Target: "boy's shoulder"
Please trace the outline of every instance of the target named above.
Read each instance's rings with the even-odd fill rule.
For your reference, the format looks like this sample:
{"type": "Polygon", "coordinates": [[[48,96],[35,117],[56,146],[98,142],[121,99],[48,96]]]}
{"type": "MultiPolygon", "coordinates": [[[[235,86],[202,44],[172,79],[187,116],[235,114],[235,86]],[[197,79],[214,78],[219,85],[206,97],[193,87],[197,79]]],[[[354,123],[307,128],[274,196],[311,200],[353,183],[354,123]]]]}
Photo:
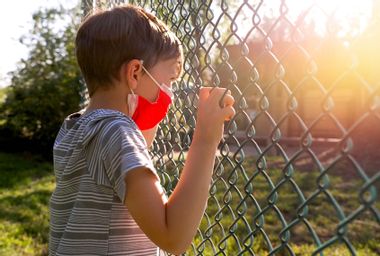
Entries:
{"type": "Polygon", "coordinates": [[[110,109],[96,109],[86,114],[81,115],[80,120],[81,118],[86,125],[88,125],[102,123],[113,123],[121,125],[135,126],[135,124],[131,118],[123,113],[119,111],[110,109]]]}
{"type": "Polygon", "coordinates": [[[136,137],[143,140],[142,134],[132,119],[123,113],[115,110],[105,109],[97,109],[85,114],[81,111],[69,115],[65,120],[62,126],[59,137],[65,137],[68,139],[78,141],[85,145],[94,139],[99,140],[103,143],[113,139],[122,139],[122,137],[129,136],[136,137]]]}
{"type": "Polygon", "coordinates": [[[130,117],[119,111],[110,109],[96,109],[87,113],[83,110],[73,113],[66,117],[61,127],[65,130],[80,130],[85,129],[87,132],[100,127],[108,124],[112,124],[118,126],[125,126],[133,128],[137,127],[133,120],[130,117]]]}
{"type": "Polygon", "coordinates": [[[110,133],[113,134],[128,130],[129,133],[138,133],[139,131],[134,121],[128,116],[121,112],[115,110],[105,109],[97,109],[81,117],[83,124],[86,128],[86,132],[95,132],[99,133],[103,136],[110,133]]]}
{"type": "Polygon", "coordinates": [[[108,156],[114,159],[114,156],[120,155],[120,152],[145,152],[147,148],[146,142],[141,132],[135,123],[131,118],[120,112],[112,110],[105,110],[97,110],[89,116],[85,116],[82,118],[90,118],[86,123],[86,131],[84,132],[83,145],[90,144],[94,147],[98,148],[99,152],[101,152],[102,157],[108,156]]]}

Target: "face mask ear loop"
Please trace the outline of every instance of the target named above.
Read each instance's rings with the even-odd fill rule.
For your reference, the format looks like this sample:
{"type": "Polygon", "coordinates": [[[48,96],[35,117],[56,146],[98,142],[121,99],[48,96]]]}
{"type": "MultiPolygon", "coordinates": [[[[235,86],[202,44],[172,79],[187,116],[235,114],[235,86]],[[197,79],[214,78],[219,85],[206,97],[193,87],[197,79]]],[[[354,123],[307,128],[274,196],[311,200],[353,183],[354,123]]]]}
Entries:
{"type": "Polygon", "coordinates": [[[143,69],[146,73],[154,82],[160,89],[162,89],[158,82],[156,80],[150,73],[150,71],[149,73],[143,65],[142,67],[143,69]]]}
{"type": "Polygon", "coordinates": [[[165,88],[163,88],[163,86],[159,84],[155,78],[150,74],[150,71],[149,73],[143,65],[142,67],[143,69],[146,73],[159,88],[167,93],[170,97],[171,98],[173,99],[173,96],[171,91],[169,87],[165,88]],[[169,89],[169,93],[168,91],[169,89]]]}
{"type": "Polygon", "coordinates": [[[128,95],[128,109],[129,115],[131,118],[136,109],[137,105],[137,101],[136,97],[137,98],[135,94],[134,95],[134,91],[130,88],[131,94],[128,95]]]}

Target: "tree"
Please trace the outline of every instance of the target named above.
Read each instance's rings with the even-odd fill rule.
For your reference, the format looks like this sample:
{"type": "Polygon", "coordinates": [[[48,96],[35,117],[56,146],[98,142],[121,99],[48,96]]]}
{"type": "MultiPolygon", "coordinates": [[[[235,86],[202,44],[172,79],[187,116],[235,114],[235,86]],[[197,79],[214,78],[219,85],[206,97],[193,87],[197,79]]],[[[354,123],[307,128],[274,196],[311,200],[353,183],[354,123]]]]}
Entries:
{"type": "MultiPolygon", "coordinates": [[[[28,58],[20,62],[17,69],[11,73],[11,84],[4,103],[0,108],[0,120],[5,121],[2,131],[4,141],[4,131],[14,139],[22,139],[23,143],[31,143],[34,149],[46,155],[51,155],[54,139],[64,118],[70,113],[78,110],[81,98],[80,94],[82,87],[80,71],[76,63],[74,41],[76,26],[80,20],[80,16],[76,10],[64,10],[62,7],[58,9],[46,9],[37,11],[33,16],[34,24],[29,35],[21,37],[20,42],[28,46],[30,50],[28,58]]],[[[12,146],[8,143],[7,147],[12,146]]]]}

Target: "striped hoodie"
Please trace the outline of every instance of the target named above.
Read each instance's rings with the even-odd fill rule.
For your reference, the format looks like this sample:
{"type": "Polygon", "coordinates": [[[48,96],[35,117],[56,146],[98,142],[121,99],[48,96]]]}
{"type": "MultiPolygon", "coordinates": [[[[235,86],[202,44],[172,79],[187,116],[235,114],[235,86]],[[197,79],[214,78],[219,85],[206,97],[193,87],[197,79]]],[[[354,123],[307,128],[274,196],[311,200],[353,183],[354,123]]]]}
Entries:
{"type": "Polygon", "coordinates": [[[158,177],[148,152],[146,143],[141,133],[135,124],[129,117],[118,111],[102,109],[98,109],[84,115],[80,112],[72,114],[66,118],[57,136],[53,149],[54,159],[54,170],[56,178],[56,187],[50,199],[50,222],[49,255],[165,255],[148,238],[142,231],[133,219],[124,203],[126,189],[124,179],[126,173],[136,167],[145,166],[158,177]]]}

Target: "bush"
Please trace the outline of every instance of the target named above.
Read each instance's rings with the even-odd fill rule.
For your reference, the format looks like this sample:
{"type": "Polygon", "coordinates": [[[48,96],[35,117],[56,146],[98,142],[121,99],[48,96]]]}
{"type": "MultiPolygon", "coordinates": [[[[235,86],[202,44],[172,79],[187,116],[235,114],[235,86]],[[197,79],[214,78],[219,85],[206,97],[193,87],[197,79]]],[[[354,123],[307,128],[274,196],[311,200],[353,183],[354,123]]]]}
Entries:
{"type": "Polygon", "coordinates": [[[21,61],[16,71],[12,72],[11,84],[6,93],[6,98],[0,109],[0,120],[2,120],[2,127],[0,135],[0,141],[8,143],[4,144],[11,149],[29,150],[27,144],[32,151],[36,151],[45,155],[50,155],[54,139],[64,118],[70,113],[78,110],[81,98],[80,93],[82,89],[80,78],[80,71],[76,63],[74,41],[76,26],[79,22],[80,15],[72,16],[73,10],[66,10],[62,9],[53,9],[40,10],[33,15],[34,25],[29,35],[23,37],[19,40],[31,49],[28,58],[21,61]],[[59,30],[56,29],[56,23],[63,20],[70,20],[66,26],[59,30]]]}

